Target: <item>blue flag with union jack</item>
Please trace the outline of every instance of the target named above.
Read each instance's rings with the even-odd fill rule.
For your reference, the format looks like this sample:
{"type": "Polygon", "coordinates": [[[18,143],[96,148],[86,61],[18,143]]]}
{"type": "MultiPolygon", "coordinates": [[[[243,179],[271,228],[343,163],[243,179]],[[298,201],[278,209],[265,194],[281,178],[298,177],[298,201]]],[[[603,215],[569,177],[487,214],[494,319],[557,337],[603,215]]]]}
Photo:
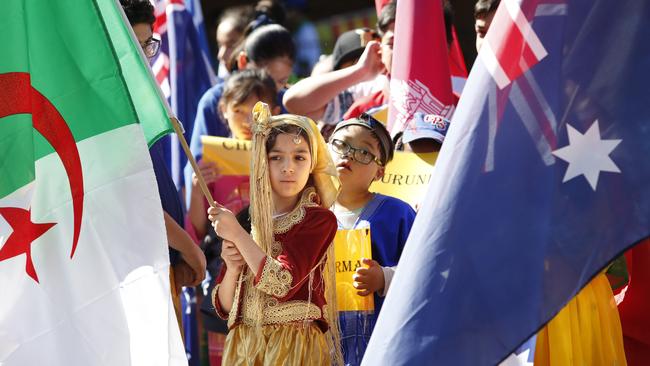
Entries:
{"type": "MultiPolygon", "coordinates": [[[[185,130],[184,135],[188,141],[191,136],[198,103],[204,92],[216,83],[216,76],[212,67],[212,62],[207,43],[199,0],[154,0],[156,20],[154,26],[154,34],[161,39],[161,50],[158,56],[153,60],[152,69],[159,84],[175,115],[183,124],[185,130]]],[[[164,142],[164,153],[177,189],[183,186],[183,168],[187,161],[176,135],[169,135],[164,142]]]]}
{"type": "Polygon", "coordinates": [[[502,361],[546,324],[575,294],[622,252],[650,235],[650,102],[648,95],[650,56],[649,2],[634,0],[502,0],[483,46],[471,72],[441,152],[429,190],[416,219],[366,353],[363,365],[493,365],[502,361]]]}

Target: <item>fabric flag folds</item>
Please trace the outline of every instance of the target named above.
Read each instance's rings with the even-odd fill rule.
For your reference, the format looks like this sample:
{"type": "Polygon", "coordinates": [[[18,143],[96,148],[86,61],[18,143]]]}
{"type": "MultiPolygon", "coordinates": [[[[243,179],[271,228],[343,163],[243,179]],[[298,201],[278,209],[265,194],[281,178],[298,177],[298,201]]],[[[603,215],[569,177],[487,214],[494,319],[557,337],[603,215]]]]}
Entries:
{"type": "Polygon", "coordinates": [[[650,107],[648,96],[650,53],[648,20],[650,3],[640,1],[572,0],[568,1],[504,0],[497,12],[486,43],[475,63],[442,148],[427,196],[417,217],[365,355],[364,365],[491,365],[498,364],[545,325],[588,282],[620,254],[650,235],[650,107]],[[506,94],[501,114],[491,114],[492,90],[506,94]],[[490,153],[493,160],[488,170],[485,159],[490,153]]]}
{"type": "Polygon", "coordinates": [[[406,0],[397,2],[393,55],[394,53],[390,84],[390,101],[388,129],[393,137],[407,128],[412,128],[423,123],[431,123],[440,118],[448,121],[452,116],[454,108],[450,71],[441,0],[406,0]],[[416,123],[415,119],[423,119],[416,123]]]}
{"type": "Polygon", "coordinates": [[[81,2],[12,0],[4,3],[0,18],[0,46],[4,53],[0,61],[0,286],[2,293],[0,304],[0,365],[181,365],[187,363],[171,300],[169,284],[169,257],[161,207],[147,145],[171,130],[167,111],[119,4],[113,1],[87,1],[81,2]]]}
{"type": "Polygon", "coordinates": [[[449,50],[449,57],[448,57],[453,93],[455,97],[460,98],[464,86],[467,80],[468,73],[460,45],[458,40],[457,33],[454,26],[452,26],[452,41],[449,50]]]}

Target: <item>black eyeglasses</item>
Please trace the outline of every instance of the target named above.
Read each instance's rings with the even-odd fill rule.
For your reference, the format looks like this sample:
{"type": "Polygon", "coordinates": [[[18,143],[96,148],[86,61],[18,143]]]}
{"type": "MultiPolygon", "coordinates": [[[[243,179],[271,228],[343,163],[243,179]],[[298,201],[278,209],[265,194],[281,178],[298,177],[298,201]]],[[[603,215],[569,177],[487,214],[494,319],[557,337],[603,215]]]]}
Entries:
{"type": "Polygon", "coordinates": [[[146,57],[150,59],[156,56],[158,53],[160,49],[160,45],[161,41],[158,39],[152,37],[147,40],[144,44],[140,44],[146,57]]]}
{"type": "Polygon", "coordinates": [[[383,164],[375,155],[368,151],[364,149],[358,148],[354,148],[344,141],[336,139],[333,139],[330,143],[331,149],[336,153],[342,156],[350,156],[356,161],[362,164],[367,165],[373,161],[379,165],[379,166],[383,166],[383,164]]]}

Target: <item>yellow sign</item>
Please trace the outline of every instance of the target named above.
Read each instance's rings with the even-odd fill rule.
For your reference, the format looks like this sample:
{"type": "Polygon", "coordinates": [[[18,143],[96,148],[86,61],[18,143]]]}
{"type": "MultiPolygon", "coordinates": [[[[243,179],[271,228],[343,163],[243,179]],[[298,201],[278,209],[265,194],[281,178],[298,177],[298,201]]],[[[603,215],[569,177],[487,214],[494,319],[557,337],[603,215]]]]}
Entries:
{"type": "MultiPolygon", "coordinates": [[[[432,176],[434,164],[438,156],[438,152],[419,154],[408,152],[396,151],[393,160],[387,165],[384,176],[381,180],[373,183],[370,188],[371,191],[398,198],[408,203],[415,208],[423,198],[432,176]]],[[[240,140],[229,138],[206,136],[202,136],[203,148],[203,158],[216,163],[222,175],[249,175],[250,167],[250,159],[251,141],[240,140]]]]}
{"type": "Polygon", "coordinates": [[[370,228],[360,228],[362,229],[345,230],[341,229],[337,231],[334,241],[335,248],[337,305],[339,311],[370,311],[374,310],[374,299],[372,295],[366,296],[361,296],[357,294],[357,290],[353,285],[353,275],[358,267],[362,267],[361,258],[371,258],[371,251],[370,228]]]}
{"type": "Polygon", "coordinates": [[[396,151],[393,160],[386,167],[383,178],[379,181],[375,181],[370,187],[371,191],[398,198],[408,203],[415,208],[422,200],[426,193],[427,188],[432,177],[434,165],[438,155],[438,152],[417,154],[412,152],[408,152],[396,151]]]}
{"type": "Polygon", "coordinates": [[[388,106],[386,103],[386,105],[379,107],[376,108],[371,111],[368,112],[371,116],[385,125],[387,124],[388,118],[388,106]]]}
{"type": "Polygon", "coordinates": [[[203,145],[203,159],[216,163],[219,169],[220,175],[236,175],[238,176],[250,174],[250,159],[251,141],[220,137],[208,136],[201,136],[201,140],[203,145]]]}

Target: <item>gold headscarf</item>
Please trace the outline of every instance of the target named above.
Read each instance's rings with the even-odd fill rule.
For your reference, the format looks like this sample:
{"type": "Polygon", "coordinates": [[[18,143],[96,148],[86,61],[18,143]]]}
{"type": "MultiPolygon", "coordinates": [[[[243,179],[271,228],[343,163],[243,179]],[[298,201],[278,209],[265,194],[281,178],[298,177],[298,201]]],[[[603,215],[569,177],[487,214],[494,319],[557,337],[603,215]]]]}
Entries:
{"type": "Polygon", "coordinates": [[[326,143],[314,121],[306,117],[297,115],[287,114],[276,116],[272,116],[268,105],[262,102],[258,102],[254,107],[253,112],[254,123],[253,128],[254,135],[253,142],[253,158],[252,163],[254,169],[256,162],[260,169],[263,165],[265,170],[259,169],[257,179],[261,178],[264,172],[268,172],[268,168],[264,162],[266,158],[265,144],[271,129],[283,125],[296,125],[306,132],[309,137],[310,148],[311,152],[311,168],[310,172],[314,180],[316,190],[321,200],[321,206],[327,208],[331,207],[335,200],[338,193],[337,188],[338,184],[338,175],[334,164],[329,153],[326,143]],[[255,150],[255,144],[259,148],[257,152],[255,150]],[[265,155],[258,155],[263,152],[265,155]]]}
{"type": "MultiPolygon", "coordinates": [[[[286,125],[296,125],[306,132],[309,138],[311,158],[311,166],[310,173],[322,207],[329,209],[335,201],[338,193],[338,175],[324,139],[320,133],[316,124],[309,118],[302,116],[287,114],[272,116],[268,105],[262,102],[257,102],[253,109],[253,138],[251,160],[250,191],[250,210],[253,239],[268,256],[271,252],[271,246],[274,240],[273,227],[273,209],[272,190],[270,181],[266,145],[271,129],[286,125]]],[[[340,348],[340,336],[336,298],[334,246],[330,245],[326,255],[323,276],[327,306],[325,317],[330,327],[328,338],[333,353],[333,364],[342,364],[342,358],[340,348]]],[[[259,325],[262,318],[263,299],[261,293],[257,293],[254,297],[252,306],[259,309],[259,325]]],[[[322,260],[312,271],[323,264],[322,260]]],[[[309,287],[313,288],[310,275],[309,287]]]]}

